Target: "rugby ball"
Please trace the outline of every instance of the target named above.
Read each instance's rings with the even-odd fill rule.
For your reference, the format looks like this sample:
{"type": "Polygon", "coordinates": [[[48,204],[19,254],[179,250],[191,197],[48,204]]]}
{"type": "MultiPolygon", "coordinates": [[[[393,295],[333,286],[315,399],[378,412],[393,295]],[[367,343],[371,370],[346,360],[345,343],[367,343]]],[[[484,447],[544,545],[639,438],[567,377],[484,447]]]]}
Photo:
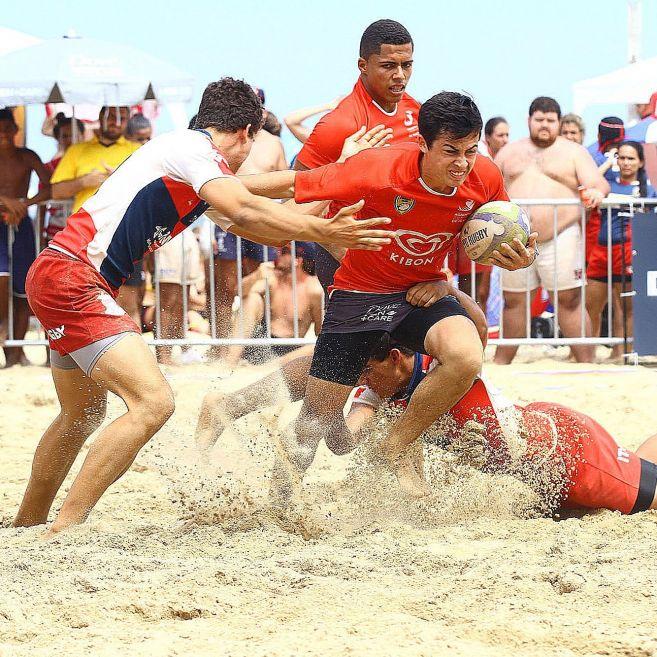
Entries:
{"type": "Polygon", "coordinates": [[[491,264],[488,260],[492,254],[503,243],[510,243],[517,237],[523,245],[527,244],[530,231],[529,226],[529,219],[525,211],[514,203],[503,201],[493,201],[483,205],[475,211],[465,223],[461,231],[461,242],[468,257],[478,263],[483,264],[491,264]]]}

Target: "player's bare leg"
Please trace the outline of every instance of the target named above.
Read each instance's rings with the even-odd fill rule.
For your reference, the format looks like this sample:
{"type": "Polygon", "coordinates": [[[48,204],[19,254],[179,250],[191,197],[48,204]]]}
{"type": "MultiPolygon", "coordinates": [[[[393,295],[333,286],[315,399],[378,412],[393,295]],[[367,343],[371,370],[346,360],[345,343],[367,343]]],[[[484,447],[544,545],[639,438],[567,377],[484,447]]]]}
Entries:
{"type": "Polygon", "coordinates": [[[91,375],[94,381],[122,398],[127,407],[127,412],[103,429],[90,448],[80,471],[75,479],[56,519],[51,528],[51,532],[56,532],[84,521],[102,495],[130,466],[139,451],[170,417],[174,410],[174,401],[171,389],[158,367],[154,357],[146,344],[138,334],[130,334],[123,338],[101,356],[91,375]]]}
{"type": "Polygon", "coordinates": [[[14,522],[14,526],[29,526],[45,523],[53,501],[62,483],[85,441],[100,425],[105,417],[106,405],[106,391],[83,373],[80,369],[68,370],[52,368],[53,380],[61,408],[60,413],[44,434],[34,455],[30,479],[19,510],[14,522]]]}
{"type": "Polygon", "coordinates": [[[416,388],[405,411],[394,423],[388,435],[381,444],[382,453],[391,465],[403,490],[414,497],[424,496],[428,491],[428,487],[415,468],[406,448],[439,417],[446,412],[469,390],[481,368],[483,357],[482,344],[474,324],[462,315],[442,319],[431,327],[425,338],[425,350],[439,362],[416,388]]]}
{"type": "MultiPolygon", "coordinates": [[[[312,353],[284,363],[280,369],[249,385],[232,393],[210,392],[203,399],[195,436],[196,444],[202,452],[207,452],[216,442],[228,423],[266,406],[277,404],[283,401],[297,401],[304,396],[312,359],[312,353]]],[[[281,358],[289,357],[289,354],[281,358]]]]}
{"type": "MultiPolygon", "coordinates": [[[[263,297],[259,294],[251,293],[244,297],[241,318],[237,316],[233,332],[234,337],[243,335],[246,338],[253,337],[255,329],[265,316],[265,303],[263,297]]],[[[225,360],[227,365],[232,368],[238,365],[244,351],[244,345],[232,345],[227,348],[225,360]]]]}
{"type": "Polygon", "coordinates": [[[320,441],[324,439],[333,452],[337,444],[347,446],[351,434],[344,420],[343,409],[353,386],[335,383],[309,376],[302,408],[284,440],[283,448],[286,452],[277,458],[272,476],[272,500],[276,505],[285,506],[291,497],[294,487],[299,484],[303,475],[313,461],[320,441]]]}

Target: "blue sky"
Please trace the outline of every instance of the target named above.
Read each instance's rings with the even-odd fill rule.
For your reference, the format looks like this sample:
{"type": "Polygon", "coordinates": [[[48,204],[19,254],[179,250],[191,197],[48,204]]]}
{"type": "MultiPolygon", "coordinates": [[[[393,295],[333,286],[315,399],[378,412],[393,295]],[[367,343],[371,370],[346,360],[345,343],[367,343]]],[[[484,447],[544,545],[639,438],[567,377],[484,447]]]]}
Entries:
{"type": "MultiPolygon", "coordinates": [[[[405,24],[415,40],[415,71],[408,90],[421,101],[442,89],[466,90],[475,97],[485,118],[502,113],[511,122],[511,139],[525,136],[528,102],[538,94],[557,97],[565,113],[572,103],[571,83],[624,66],[627,54],[626,0],[553,0],[549,3],[532,0],[414,0],[410,2],[335,0],[324,3],[294,0],[280,2],[204,0],[141,2],[118,0],[101,3],[73,0],[58,5],[49,0],[32,0],[28,3],[4,2],[0,24],[44,38],[57,37],[73,27],[80,35],[128,43],[172,62],[192,73],[197,81],[196,105],[205,83],[225,75],[240,77],[266,89],[268,106],[280,117],[290,110],[328,100],[350,90],[357,76],[356,62],[359,38],[364,28],[377,18],[391,17],[405,24]]],[[[657,3],[644,1],[642,57],[656,56],[657,3]]],[[[598,119],[606,114],[626,114],[623,106],[591,106],[584,115],[590,137],[594,135],[598,119]]],[[[52,154],[52,142],[34,137],[42,109],[31,110],[31,145],[47,160],[52,154]]],[[[288,158],[293,154],[297,142],[287,134],[288,158]]]]}

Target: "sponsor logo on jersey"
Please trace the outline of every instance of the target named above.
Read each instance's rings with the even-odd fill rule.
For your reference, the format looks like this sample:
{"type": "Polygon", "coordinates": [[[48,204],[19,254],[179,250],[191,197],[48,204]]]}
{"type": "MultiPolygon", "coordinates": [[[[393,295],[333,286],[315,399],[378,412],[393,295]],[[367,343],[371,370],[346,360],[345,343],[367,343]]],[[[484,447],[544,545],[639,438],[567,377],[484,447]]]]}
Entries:
{"type": "Polygon", "coordinates": [[[55,341],[61,339],[65,334],[65,326],[64,325],[51,329],[46,330],[47,335],[50,340],[55,341]]]}
{"type": "Polygon", "coordinates": [[[424,257],[432,254],[444,244],[453,238],[454,234],[450,232],[443,232],[427,235],[417,231],[405,230],[397,230],[395,234],[395,242],[408,254],[415,257],[424,257]]]}
{"type": "Polygon", "coordinates": [[[415,200],[399,195],[394,198],[394,207],[396,211],[400,214],[404,214],[408,212],[413,208],[415,204],[415,200]]]}
{"type": "Polygon", "coordinates": [[[146,238],[147,253],[152,252],[159,248],[172,239],[169,227],[157,225],[155,228],[155,232],[152,238],[146,238]]]}
{"type": "Polygon", "coordinates": [[[458,207],[456,211],[452,220],[452,223],[457,223],[462,221],[466,218],[471,215],[475,208],[475,200],[471,199],[468,199],[458,207]]]}

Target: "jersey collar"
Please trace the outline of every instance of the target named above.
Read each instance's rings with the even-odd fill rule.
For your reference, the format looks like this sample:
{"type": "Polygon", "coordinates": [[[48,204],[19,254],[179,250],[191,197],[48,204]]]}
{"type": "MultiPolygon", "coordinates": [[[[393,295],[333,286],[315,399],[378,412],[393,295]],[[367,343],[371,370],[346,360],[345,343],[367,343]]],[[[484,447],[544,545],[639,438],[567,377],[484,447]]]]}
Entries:
{"type": "Polygon", "coordinates": [[[453,187],[451,193],[442,193],[435,190],[428,186],[425,182],[421,176],[418,179],[418,180],[422,187],[428,192],[434,195],[446,197],[450,197],[455,195],[458,187],[453,187]]]}

